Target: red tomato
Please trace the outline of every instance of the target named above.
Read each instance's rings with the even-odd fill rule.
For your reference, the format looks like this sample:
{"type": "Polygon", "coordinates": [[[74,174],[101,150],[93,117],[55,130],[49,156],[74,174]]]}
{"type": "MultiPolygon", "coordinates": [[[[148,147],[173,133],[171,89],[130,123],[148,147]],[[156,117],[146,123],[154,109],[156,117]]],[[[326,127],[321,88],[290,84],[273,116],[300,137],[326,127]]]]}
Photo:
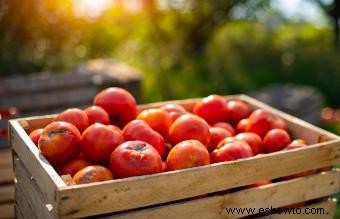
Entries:
{"type": "Polygon", "coordinates": [[[241,119],[245,119],[246,118],[250,115],[251,111],[249,105],[242,101],[238,100],[231,100],[227,102],[228,115],[228,119],[232,124],[236,125],[241,119]]]}
{"type": "Polygon", "coordinates": [[[184,107],[180,106],[182,105],[174,104],[167,104],[163,106],[160,108],[168,112],[169,113],[171,118],[172,118],[172,122],[174,121],[182,115],[186,113],[187,113],[187,112],[184,107]]]}
{"type": "Polygon", "coordinates": [[[94,104],[101,107],[109,113],[110,117],[112,123],[120,128],[123,128],[125,124],[136,118],[137,114],[137,109],[136,102],[134,98],[128,91],[121,88],[116,87],[112,87],[104,90],[97,94],[94,100],[94,104]]]}
{"type": "Polygon", "coordinates": [[[175,170],[188,168],[205,165],[210,164],[209,152],[208,151],[204,145],[200,142],[196,140],[186,140],[179,143],[172,148],[167,158],[167,169],[171,171],[171,170],[175,170]]]}
{"type": "Polygon", "coordinates": [[[208,147],[208,151],[211,152],[216,149],[217,145],[224,139],[227,137],[232,137],[232,134],[227,130],[223,128],[217,127],[210,127],[209,130],[211,134],[210,142],[208,147]]]}
{"type": "Polygon", "coordinates": [[[110,159],[110,167],[115,177],[122,178],[158,173],[162,172],[162,160],[159,154],[153,146],[145,142],[141,141],[127,141],[117,147],[112,153],[110,159]]]}
{"type": "Polygon", "coordinates": [[[164,140],[162,136],[157,132],[152,129],[145,121],[141,120],[133,120],[126,125],[123,130],[123,135],[125,140],[128,141],[138,140],[146,142],[151,145],[157,150],[161,157],[163,157],[165,153],[166,149],[164,140]]]}
{"type": "Polygon", "coordinates": [[[238,159],[252,157],[253,153],[251,148],[246,142],[232,138],[228,137],[220,142],[220,143],[217,147],[210,155],[211,162],[214,163],[228,161],[236,160],[238,159]]]}
{"type": "Polygon", "coordinates": [[[74,159],[69,161],[63,165],[59,168],[58,173],[61,175],[65,175],[69,174],[73,177],[78,171],[88,166],[94,165],[93,164],[93,163],[85,159],[80,158],[76,158],[74,159]]]}
{"type": "Polygon", "coordinates": [[[167,111],[160,109],[146,109],[148,110],[144,110],[137,116],[137,120],[142,120],[146,122],[151,128],[161,134],[165,140],[169,140],[169,129],[172,123],[172,119],[170,115],[167,111]]]}
{"type": "Polygon", "coordinates": [[[102,108],[98,106],[92,106],[87,108],[83,111],[87,114],[89,121],[89,125],[91,125],[95,123],[100,123],[105,125],[109,125],[110,123],[110,118],[108,113],[102,108]]]}
{"type": "Polygon", "coordinates": [[[205,120],[210,124],[213,124],[219,122],[226,121],[228,118],[228,114],[227,103],[224,98],[218,95],[211,95],[209,96],[204,98],[196,103],[193,110],[193,113],[199,116],[205,120]]]}
{"type": "Polygon", "coordinates": [[[275,119],[274,126],[276,127],[274,128],[283,129],[287,131],[288,129],[288,127],[285,121],[282,119],[278,117],[275,119]]]}
{"type": "Polygon", "coordinates": [[[253,132],[257,134],[262,138],[266,135],[267,132],[275,127],[275,123],[274,125],[275,120],[274,116],[269,112],[263,109],[257,109],[249,116],[248,120],[248,124],[246,128],[246,132],[253,132]]]}
{"type": "Polygon", "coordinates": [[[271,152],[275,152],[284,149],[291,141],[291,139],[289,135],[285,130],[281,129],[272,129],[266,134],[263,140],[263,146],[265,151],[269,153],[271,152]]]}
{"type": "Polygon", "coordinates": [[[89,125],[89,121],[87,115],[83,110],[76,108],[71,108],[73,109],[68,109],[59,114],[56,118],[55,121],[64,121],[72,124],[76,126],[80,132],[81,134],[89,125]]]}
{"type": "Polygon", "coordinates": [[[82,151],[86,158],[96,163],[104,164],[108,162],[111,152],[119,145],[124,141],[124,139],[120,131],[117,131],[108,126],[99,123],[95,123],[87,128],[83,133],[81,142],[82,146],[82,151]]]}
{"type": "Polygon", "coordinates": [[[31,132],[29,135],[30,138],[37,147],[38,147],[38,141],[43,131],[42,127],[41,129],[37,129],[31,132]]]}
{"type": "Polygon", "coordinates": [[[246,129],[248,125],[248,119],[243,119],[239,121],[236,127],[237,132],[239,133],[246,132],[246,129]]]}
{"type": "Polygon", "coordinates": [[[263,144],[262,140],[259,135],[258,135],[254,133],[248,132],[243,132],[245,133],[240,133],[234,137],[237,139],[242,140],[248,143],[252,150],[254,155],[256,155],[263,152],[263,148],[262,144],[263,144]]]}
{"type": "Polygon", "coordinates": [[[180,117],[176,120],[173,123],[170,128],[169,135],[172,143],[175,144],[185,140],[197,140],[199,141],[207,147],[210,140],[210,137],[209,126],[206,122],[206,121],[199,117],[194,115],[189,114],[185,114],[180,117]]]}
{"type": "Polygon", "coordinates": [[[214,127],[218,127],[223,128],[230,132],[232,135],[233,137],[236,133],[236,132],[232,125],[227,122],[219,122],[217,123],[216,123],[212,126],[214,127]]]}
{"type": "Polygon", "coordinates": [[[99,182],[113,179],[113,176],[110,170],[107,168],[103,166],[98,165],[94,165],[92,166],[88,166],[84,168],[79,171],[73,176],[73,180],[74,180],[76,184],[85,184],[95,182],[99,182]]]}
{"type": "Polygon", "coordinates": [[[45,127],[38,142],[38,146],[41,153],[51,164],[58,165],[66,162],[78,156],[81,148],[80,144],[81,142],[81,136],[77,128],[73,125],[67,122],[57,121],[59,122],[53,122],[45,127]]]}

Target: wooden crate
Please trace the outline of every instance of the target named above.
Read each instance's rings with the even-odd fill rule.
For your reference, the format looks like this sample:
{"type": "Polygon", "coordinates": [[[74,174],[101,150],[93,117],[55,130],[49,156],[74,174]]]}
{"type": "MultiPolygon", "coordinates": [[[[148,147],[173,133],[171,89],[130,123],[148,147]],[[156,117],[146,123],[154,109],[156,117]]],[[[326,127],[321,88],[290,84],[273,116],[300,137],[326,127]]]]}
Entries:
{"type": "Polygon", "coordinates": [[[14,177],[12,165],[12,161],[11,150],[9,149],[1,149],[0,152],[0,218],[13,218],[14,216],[14,177]]]}
{"type": "MultiPolygon", "coordinates": [[[[253,109],[264,108],[283,118],[287,123],[292,137],[305,139],[310,146],[305,148],[268,154],[226,163],[220,163],[188,169],[163,173],[95,183],[83,185],[67,186],[45,158],[39,154],[38,150],[26,133],[37,128],[43,127],[52,121],[54,116],[48,116],[25,118],[10,121],[10,140],[14,151],[13,157],[15,176],[15,187],[16,217],[21,218],[68,218],[93,216],[100,217],[123,218],[237,218],[246,216],[251,213],[235,214],[228,214],[225,208],[264,208],[271,207],[276,208],[300,202],[307,201],[304,208],[321,207],[326,211],[321,215],[288,215],[293,218],[332,218],[334,213],[335,201],[327,197],[340,191],[340,171],[329,167],[340,163],[340,138],[335,135],[272,108],[247,96],[239,95],[224,97],[228,99],[240,99],[250,104],[253,109]],[[308,176],[285,181],[280,181],[266,186],[248,189],[240,189],[240,187],[261,181],[275,179],[309,170],[321,168],[325,171],[308,176]],[[228,189],[235,190],[227,194],[219,192],[228,189]]],[[[166,103],[178,103],[184,106],[188,111],[192,110],[194,104],[197,99],[190,99],[157,103],[139,106],[140,110],[160,106],[166,103]]],[[[279,218],[285,215],[274,214],[274,215],[261,215],[267,218],[279,218]]]]}

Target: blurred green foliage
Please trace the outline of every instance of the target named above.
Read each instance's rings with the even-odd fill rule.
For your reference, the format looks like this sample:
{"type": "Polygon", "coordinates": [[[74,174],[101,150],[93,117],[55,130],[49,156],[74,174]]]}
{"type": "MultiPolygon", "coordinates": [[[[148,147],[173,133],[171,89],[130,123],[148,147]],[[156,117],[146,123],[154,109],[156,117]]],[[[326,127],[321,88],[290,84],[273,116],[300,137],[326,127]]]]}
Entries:
{"type": "MultiPolygon", "coordinates": [[[[125,7],[123,1],[118,1],[96,18],[78,17],[73,14],[74,1],[70,0],[53,1],[49,0],[7,0],[0,3],[0,75],[22,74],[39,71],[68,69],[87,59],[102,57],[113,57],[124,61],[143,71],[145,80],[143,93],[145,102],[207,95],[211,93],[229,94],[234,93],[242,93],[274,83],[293,83],[316,86],[325,96],[327,104],[336,107],[340,107],[340,100],[337,96],[340,92],[340,54],[332,49],[332,36],[331,29],[327,27],[317,27],[313,24],[282,21],[276,22],[264,22],[256,19],[256,11],[271,11],[269,1],[264,0],[214,1],[183,1],[181,6],[169,3],[166,9],[159,8],[155,0],[142,0],[138,10],[130,10],[125,7]],[[241,9],[250,19],[236,19],[232,14],[241,9]]],[[[267,21],[276,20],[269,17],[267,21]]]]}

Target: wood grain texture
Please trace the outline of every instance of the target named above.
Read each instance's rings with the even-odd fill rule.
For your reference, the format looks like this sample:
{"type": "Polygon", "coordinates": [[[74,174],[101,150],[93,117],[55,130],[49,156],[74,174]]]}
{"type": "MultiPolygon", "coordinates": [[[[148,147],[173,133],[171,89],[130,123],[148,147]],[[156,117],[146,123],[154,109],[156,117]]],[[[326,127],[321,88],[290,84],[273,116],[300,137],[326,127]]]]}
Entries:
{"type": "Polygon", "coordinates": [[[176,218],[176,219],[197,218],[216,219],[221,218],[238,218],[247,216],[252,214],[246,211],[242,214],[235,211],[232,213],[228,213],[227,209],[246,209],[255,208],[253,212],[257,213],[260,208],[276,208],[290,204],[326,196],[335,193],[339,191],[340,175],[340,171],[332,171],[292,180],[280,182],[256,188],[249,189],[231,193],[221,196],[221,195],[189,201],[185,201],[177,204],[174,204],[137,211],[133,211],[120,215],[112,216],[112,218],[122,219],[157,218],[167,219],[176,218]]]}
{"type": "Polygon", "coordinates": [[[7,203],[5,204],[0,204],[0,219],[10,219],[14,218],[14,204],[12,203],[7,203]]]}
{"type": "Polygon", "coordinates": [[[3,185],[0,185],[0,203],[3,202],[12,202],[14,199],[14,185],[12,184],[7,184],[3,185]]]}

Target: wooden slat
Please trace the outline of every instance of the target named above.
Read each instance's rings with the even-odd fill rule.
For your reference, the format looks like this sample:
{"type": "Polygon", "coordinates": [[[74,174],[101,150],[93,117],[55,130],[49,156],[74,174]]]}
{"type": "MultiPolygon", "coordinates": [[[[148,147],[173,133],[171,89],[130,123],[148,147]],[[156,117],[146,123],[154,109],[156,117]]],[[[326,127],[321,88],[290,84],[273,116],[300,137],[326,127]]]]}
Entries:
{"type": "Polygon", "coordinates": [[[7,184],[5,185],[0,185],[0,203],[3,202],[12,202],[14,199],[14,184],[7,184]]]}
{"type": "Polygon", "coordinates": [[[11,183],[13,183],[14,175],[13,173],[12,162],[11,150],[9,149],[1,149],[0,152],[0,184],[11,183]]]}
{"type": "Polygon", "coordinates": [[[189,218],[209,218],[213,219],[224,218],[238,218],[247,216],[253,214],[250,212],[238,213],[234,211],[234,213],[228,212],[227,209],[253,209],[255,214],[258,213],[260,208],[276,208],[290,204],[313,199],[330,195],[339,191],[340,175],[340,171],[333,171],[324,173],[292,180],[271,184],[258,188],[248,189],[224,195],[225,196],[216,195],[212,197],[205,198],[148,209],[130,212],[114,216],[112,218],[122,219],[157,218],[167,219],[168,218],[184,219],[189,218]]]}
{"type": "Polygon", "coordinates": [[[333,219],[337,201],[336,199],[327,199],[329,200],[319,202],[317,203],[308,205],[300,208],[302,213],[300,214],[274,214],[259,218],[260,219],[285,219],[289,216],[289,219],[316,219],[314,218],[323,219],[333,219]],[[317,214],[310,214],[312,210],[312,212],[316,212],[311,209],[319,209],[321,210],[316,210],[316,211],[323,212],[325,213],[317,214]],[[307,211],[304,210],[307,209],[307,211]]]}
{"type": "Polygon", "coordinates": [[[251,184],[258,181],[277,178],[309,170],[333,165],[340,162],[340,145],[338,141],[333,142],[323,143],[298,150],[282,151],[267,155],[259,156],[232,162],[215,164],[183,170],[138,177],[132,177],[127,179],[110,181],[88,185],[83,185],[71,186],[60,190],[60,214],[64,216],[70,216],[74,217],[92,215],[136,208],[200,195],[251,184]]]}
{"type": "Polygon", "coordinates": [[[62,188],[65,184],[53,168],[44,157],[40,155],[38,149],[31,140],[19,123],[18,120],[12,120],[9,122],[10,126],[11,145],[20,158],[21,162],[25,165],[32,176],[36,181],[45,198],[53,205],[56,205],[56,201],[57,202],[55,193],[58,188],[62,188]]]}
{"type": "Polygon", "coordinates": [[[0,169],[0,184],[9,183],[13,183],[14,176],[13,169],[11,168],[7,168],[9,169],[0,169]]]}
{"type": "Polygon", "coordinates": [[[8,203],[4,204],[0,204],[0,219],[10,219],[14,218],[14,203],[8,203]]]}
{"type": "MultiPolygon", "coordinates": [[[[38,183],[39,179],[32,178],[31,175],[21,162],[20,159],[15,156],[14,161],[15,170],[16,178],[15,188],[16,196],[24,196],[28,204],[30,209],[32,209],[34,215],[38,218],[57,218],[57,206],[48,205],[54,208],[49,209],[45,206],[49,204],[44,195],[44,191],[40,190],[38,183]]],[[[25,215],[25,210],[21,209],[21,205],[19,207],[25,215]]]]}
{"type": "Polygon", "coordinates": [[[39,217],[36,216],[35,210],[33,210],[24,194],[21,189],[20,189],[16,187],[15,190],[15,214],[16,218],[24,219],[25,218],[35,219],[39,217]]]}

